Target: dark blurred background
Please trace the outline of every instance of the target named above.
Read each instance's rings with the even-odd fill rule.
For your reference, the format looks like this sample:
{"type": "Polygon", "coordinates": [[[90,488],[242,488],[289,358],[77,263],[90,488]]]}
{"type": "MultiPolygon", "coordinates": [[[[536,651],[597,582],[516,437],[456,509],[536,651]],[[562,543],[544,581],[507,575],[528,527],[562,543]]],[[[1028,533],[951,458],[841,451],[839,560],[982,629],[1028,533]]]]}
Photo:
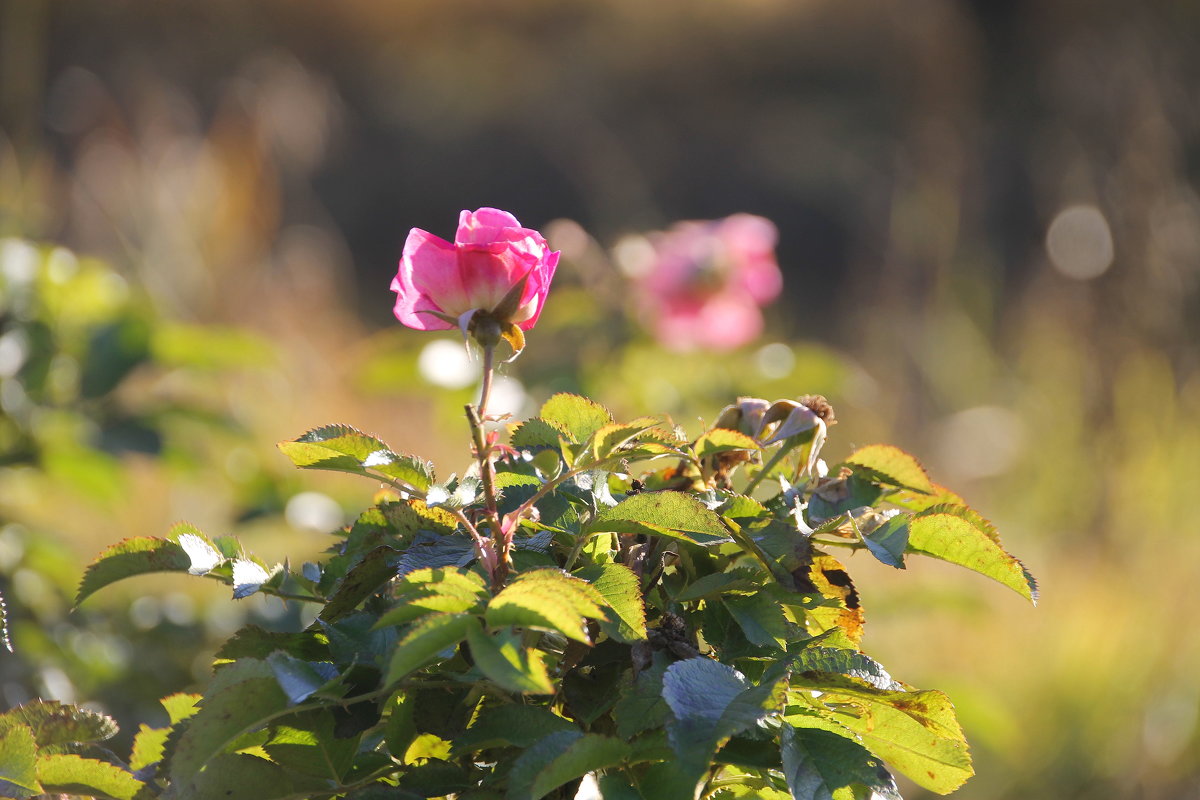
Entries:
{"type": "MultiPolygon", "coordinates": [[[[969,732],[979,771],[962,798],[1172,798],[1200,795],[1200,639],[1192,631],[1200,548],[1193,500],[1200,458],[1200,4],[1179,0],[830,2],[826,0],[596,1],[90,2],[17,0],[0,4],[0,269],[12,278],[36,260],[55,299],[20,341],[49,336],[43,387],[29,382],[30,347],[0,363],[0,393],[0,572],[13,610],[18,656],[0,655],[6,702],[57,689],[120,711],[133,658],[115,656],[101,681],[92,651],[154,647],[168,631],[202,625],[212,640],[228,634],[223,590],[195,597],[145,582],[111,602],[142,604],[127,626],[67,613],[62,595],[98,549],[127,535],[160,535],[182,516],[217,534],[236,532],[272,560],[321,549],[320,524],[363,504],[370,487],[288,473],[270,443],[339,419],[387,434],[396,446],[462,462],[458,419],[431,406],[418,333],[395,330],[388,287],[407,229],[416,226],[450,238],[459,209],[488,205],[510,210],[565,251],[559,312],[552,307],[510,377],[520,407],[560,388],[592,391],[616,408],[710,419],[734,393],[828,394],[839,410],[829,458],[871,441],[892,441],[922,456],[933,474],[991,517],[1045,587],[1037,611],[972,576],[921,564],[900,575],[856,558],[852,564],[870,616],[866,647],[905,682],[949,690],[969,732]],[[662,391],[637,388],[665,355],[637,335],[614,334],[621,311],[589,301],[623,280],[606,253],[629,234],[738,212],[761,214],[777,223],[785,292],[769,311],[767,346],[723,358],[671,360],[662,391]],[[99,359],[98,330],[145,332],[145,352],[89,391],[57,390],[99,359]],[[57,589],[40,585],[31,564],[58,571],[57,589]],[[69,281],[104,265],[86,292],[69,281]],[[87,457],[69,448],[73,436],[90,442],[87,457]]],[[[166,692],[199,675],[211,652],[157,672],[166,692]]],[[[291,611],[251,608],[285,625],[291,611]]]]}

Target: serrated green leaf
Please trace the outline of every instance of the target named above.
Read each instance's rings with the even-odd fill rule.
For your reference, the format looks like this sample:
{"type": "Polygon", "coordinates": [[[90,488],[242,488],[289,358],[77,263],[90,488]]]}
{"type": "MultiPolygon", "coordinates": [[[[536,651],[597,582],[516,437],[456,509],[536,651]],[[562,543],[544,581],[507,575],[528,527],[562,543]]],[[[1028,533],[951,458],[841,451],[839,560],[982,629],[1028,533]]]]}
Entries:
{"type": "Polygon", "coordinates": [[[468,570],[443,567],[418,569],[408,573],[394,584],[394,592],[398,604],[379,618],[375,628],[406,623],[432,612],[481,613],[487,590],[482,576],[468,570]]]}
{"type": "Polygon", "coordinates": [[[262,748],[273,762],[299,773],[339,782],[350,768],[356,752],[359,736],[342,737],[336,736],[333,712],[329,709],[318,709],[288,716],[272,725],[269,736],[262,748]]]}
{"type": "Polygon", "coordinates": [[[51,793],[85,795],[116,800],[132,800],[144,784],[128,772],[113,764],[70,754],[41,755],[37,761],[37,776],[44,792],[51,793]]]}
{"type": "Polygon", "coordinates": [[[97,742],[109,739],[117,733],[118,727],[115,721],[107,716],[81,708],[52,701],[37,700],[26,703],[0,715],[0,731],[15,725],[27,725],[34,733],[39,751],[45,752],[49,749],[73,744],[97,742]]]}
{"type": "Polygon", "coordinates": [[[724,596],[720,599],[744,633],[748,641],[759,647],[769,647],[779,650],[786,650],[789,634],[780,604],[765,593],[761,592],[746,596],[724,596]]]}
{"type": "Polygon", "coordinates": [[[180,693],[165,697],[160,701],[168,714],[170,726],[162,728],[152,728],[144,724],[140,725],[134,739],[130,761],[130,769],[137,771],[159,763],[163,760],[168,740],[179,723],[197,713],[201,695],[180,693]]]}
{"type": "Polygon", "coordinates": [[[380,452],[391,453],[390,448],[379,439],[347,425],[333,424],[312,429],[296,439],[278,443],[279,449],[299,467],[351,472],[361,474],[365,472],[363,462],[380,452]]]}
{"type": "Polygon", "coordinates": [[[897,487],[908,489],[926,494],[934,494],[935,488],[923,467],[914,456],[894,446],[877,444],[864,447],[857,450],[845,461],[846,464],[859,466],[868,469],[881,481],[897,487]]]}
{"type": "Polygon", "coordinates": [[[167,712],[171,724],[174,725],[195,715],[199,709],[199,705],[202,695],[189,693],[177,693],[164,697],[159,701],[167,712]]]}
{"type": "Polygon", "coordinates": [[[15,724],[5,729],[0,729],[0,796],[25,798],[43,791],[37,780],[37,745],[33,731],[28,726],[15,724]]]}
{"type": "Polygon", "coordinates": [[[757,441],[751,437],[738,431],[721,428],[714,428],[701,435],[695,442],[693,447],[698,458],[703,459],[725,452],[737,450],[747,450],[756,451],[761,449],[757,441]]]}
{"type": "Polygon", "coordinates": [[[589,566],[576,571],[574,575],[592,585],[607,602],[604,619],[598,620],[602,630],[611,638],[627,643],[647,639],[644,603],[639,579],[629,568],[620,564],[608,563],[589,566]]]}
{"type": "Polygon", "coordinates": [[[695,498],[685,493],[672,491],[643,492],[629,497],[612,507],[602,510],[585,528],[586,533],[610,532],[621,533],[648,533],[652,535],[668,535],[704,546],[728,542],[732,539],[720,517],[695,498]]]}
{"type": "Polygon", "coordinates": [[[663,698],[671,708],[673,719],[667,726],[668,735],[682,773],[698,780],[707,770],[713,755],[732,736],[753,726],[770,714],[782,709],[786,694],[786,672],[766,674],[758,686],[751,685],[741,673],[729,666],[707,658],[699,657],[676,662],[666,669],[663,679],[663,698]]]}
{"type": "Polygon", "coordinates": [[[954,791],[974,774],[966,741],[949,698],[937,691],[892,691],[878,689],[864,681],[843,675],[814,672],[802,672],[793,677],[793,686],[821,693],[815,702],[830,710],[826,716],[854,733],[865,747],[924,788],[943,794],[954,791]]]}
{"type": "Polygon", "coordinates": [[[797,671],[812,671],[843,674],[866,682],[877,689],[886,690],[904,690],[903,685],[893,679],[881,664],[862,653],[847,649],[823,647],[807,647],[799,652],[794,663],[797,671]]]}
{"type": "Polygon", "coordinates": [[[895,781],[877,759],[855,742],[823,730],[797,729],[785,724],[782,730],[781,751],[784,775],[794,800],[901,800],[895,781]]]}
{"type": "Polygon", "coordinates": [[[484,675],[501,687],[512,692],[527,694],[552,694],[555,690],[554,683],[550,679],[540,651],[524,647],[520,636],[504,630],[494,636],[485,632],[477,625],[469,629],[467,640],[476,665],[484,675]]]}
{"type": "Polygon", "coordinates": [[[372,595],[396,575],[398,565],[403,555],[401,552],[387,545],[379,545],[364,555],[360,561],[351,568],[330,595],[319,615],[322,620],[333,621],[352,613],[358,605],[372,595]]]}
{"type": "Polygon", "coordinates": [[[168,763],[168,773],[173,783],[182,783],[194,776],[229,745],[244,734],[260,727],[270,718],[288,707],[288,700],[276,681],[268,664],[263,661],[246,659],[229,664],[218,671],[198,711],[183,729],[168,763]]]}
{"type": "Polygon", "coordinates": [[[539,417],[553,426],[559,427],[577,444],[585,442],[593,433],[613,421],[610,412],[598,403],[584,397],[567,393],[558,393],[548,399],[539,412],[539,417]]]}
{"type": "Polygon", "coordinates": [[[538,800],[557,788],[588,773],[618,765],[630,755],[630,746],[621,740],[596,734],[584,734],[574,731],[558,731],[549,734],[527,749],[513,765],[509,778],[508,800],[538,800]]]}
{"type": "Polygon", "coordinates": [[[734,593],[744,593],[756,590],[763,585],[763,580],[749,570],[740,569],[728,572],[705,575],[686,585],[680,593],[674,597],[675,602],[690,602],[729,592],[734,593]]]}
{"type": "Polygon", "coordinates": [[[4,596],[0,592],[0,645],[9,652],[14,652],[9,632],[8,616],[4,596]]]}
{"type": "Polygon", "coordinates": [[[362,462],[363,467],[367,468],[373,472],[399,481],[420,491],[426,491],[435,481],[435,474],[431,463],[412,456],[397,454],[389,450],[374,452],[362,462]]]}
{"type": "Polygon", "coordinates": [[[434,482],[431,465],[416,458],[395,453],[382,440],[346,425],[327,425],[309,431],[297,439],[278,443],[278,447],[297,467],[347,472],[360,475],[381,475],[398,480],[423,492],[434,482]]]}
{"type": "Polygon", "coordinates": [[[153,728],[143,723],[135,736],[129,764],[132,770],[138,771],[161,761],[164,755],[166,742],[172,731],[170,727],[162,728],[153,728]]]}
{"type": "Polygon", "coordinates": [[[563,730],[579,730],[577,725],[542,706],[507,704],[499,706],[489,706],[483,709],[464,733],[454,738],[453,751],[456,756],[502,746],[528,747],[548,733],[563,730]]]}
{"type": "Polygon", "coordinates": [[[658,424],[658,420],[646,417],[637,419],[627,423],[613,423],[605,425],[596,430],[592,436],[592,455],[598,462],[620,453],[621,448],[625,447],[641,434],[653,428],[658,424]]]}
{"type": "Polygon", "coordinates": [[[653,666],[633,676],[628,671],[613,710],[618,735],[624,739],[630,739],[643,731],[661,727],[670,719],[670,709],[662,695],[662,683],[665,666],[653,666]]]}
{"type": "Polygon", "coordinates": [[[905,569],[903,557],[909,542],[909,516],[901,514],[887,520],[863,537],[864,543],[871,554],[884,564],[899,569],[905,569]]]}
{"type": "Polygon", "coordinates": [[[265,660],[272,652],[282,651],[302,660],[309,661],[323,661],[330,660],[329,642],[327,636],[314,629],[294,633],[267,631],[257,625],[247,625],[240,629],[220,647],[216,655],[217,660],[230,661],[245,658],[265,660]]]}
{"type": "Polygon", "coordinates": [[[393,685],[437,656],[467,638],[468,631],[479,628],[478,618],[468,614],[454,613],[437,613],[426,616],[412,626],[396,646],[389,664],[385,685],[393,685]]]}
{"type": "Polygon", "coordinates": [[[105,550],[87,567],[75,600],[77,606],[85,599],[98,590],[115,582],[133,576],[157,572],[187,572],[193,562],[180,545],[166,539],[146,537],[136,537],[123,540],[105,550]]]}
{"type": "Polygon", "coordinates": [[[1036,585],[1020,561],[1006,552],[983,531],[962,517],[948,513],[926,512],[912,517],[909,523],[908,552],[934,557],[975,571],[1004,585],[1036,604],[1036,585]]]}
{"type": "Polygon", "coordinates": [[[485,615],[486,623],[492,627],[514,626],[552,630],[586,644],[591,644],[583,619],[606,619],[604,597],[586,581],[571,576],[554,567],[523,572],[489,602],[485,615]]]}
{"type": "Polygon", "coordinates": [[[226,560],[224,555],[215,546],[212,541],[191,523],[179,522],[172,526],[168,532],[167,538],[181,546],[191,561],[187,572],[193,575],[202,575],[206,574],[226,560]]]}
{"type": "Polygon", "coordinates": [[[516,426],[510,439],[511,446],[515,448],[538,448],[547,447],[556,449],[560,447],[560,436],[568,435],[566,430],[563,426],[538,418],[532,418],[516,426]]]}

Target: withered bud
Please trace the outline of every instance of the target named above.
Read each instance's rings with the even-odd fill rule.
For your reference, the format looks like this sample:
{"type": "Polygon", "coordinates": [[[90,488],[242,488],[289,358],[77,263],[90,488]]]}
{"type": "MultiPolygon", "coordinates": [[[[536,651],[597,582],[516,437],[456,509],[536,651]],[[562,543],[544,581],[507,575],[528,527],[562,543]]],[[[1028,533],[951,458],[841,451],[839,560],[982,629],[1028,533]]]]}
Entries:
{"type": "Polygon", "coordinates": [[[834,408],[823,395],[806,395],[798,398],[799,403],[807,407],[825,422],[827,426],[832,425],[837,423],[834,408]]]}

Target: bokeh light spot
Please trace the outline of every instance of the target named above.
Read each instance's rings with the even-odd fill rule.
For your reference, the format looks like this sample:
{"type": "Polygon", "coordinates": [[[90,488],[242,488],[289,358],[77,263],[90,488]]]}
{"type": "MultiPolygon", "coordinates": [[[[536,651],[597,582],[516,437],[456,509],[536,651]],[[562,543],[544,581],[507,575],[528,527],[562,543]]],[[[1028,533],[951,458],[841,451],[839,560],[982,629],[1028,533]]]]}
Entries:
{"type": "Polygon", "coordinates": [[[1109,224],[1099,209],[1085,205],[1075,205],[1062,210],[1051,223],[1046,234],[1046,247],[1051,261],[1057,270],[1068,277],[1079,280],[1088,280],[1103,274],[1111,265],[1114,259],[1114,245],[1109,224]]]}
{"type": "Polygon", "coordinates": [[[460,389],[471,385],[477,378],[479,369],[473,362],[463,343],[445,339],[438,339],[427,344],[422,350],[418,358],[418,369],[423,378],[433,385],[449,389],[460,389]]]}

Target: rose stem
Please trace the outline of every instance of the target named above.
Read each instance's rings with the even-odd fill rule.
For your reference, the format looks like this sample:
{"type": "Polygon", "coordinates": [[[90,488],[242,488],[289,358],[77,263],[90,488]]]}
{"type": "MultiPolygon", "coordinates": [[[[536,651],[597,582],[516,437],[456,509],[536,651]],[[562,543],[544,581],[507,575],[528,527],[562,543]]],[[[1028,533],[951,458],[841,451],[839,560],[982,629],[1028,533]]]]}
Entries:
{"type": "Polygon", "coordinates": [[[478,407],[467,405],[466,411],[473,438],[485,499],[488,524],[492,531],[497,557],[492,577],[493,590],[498,590],[503,587],[507,579],[510,542],[503,532],[500,522],[494,484],[493,468],[491,462],[491,451],[487,444],[483,421],[485,417],[487,403],[491,388],[494,369],[494,345],[484,345],[481,397],[478,407]]]}

